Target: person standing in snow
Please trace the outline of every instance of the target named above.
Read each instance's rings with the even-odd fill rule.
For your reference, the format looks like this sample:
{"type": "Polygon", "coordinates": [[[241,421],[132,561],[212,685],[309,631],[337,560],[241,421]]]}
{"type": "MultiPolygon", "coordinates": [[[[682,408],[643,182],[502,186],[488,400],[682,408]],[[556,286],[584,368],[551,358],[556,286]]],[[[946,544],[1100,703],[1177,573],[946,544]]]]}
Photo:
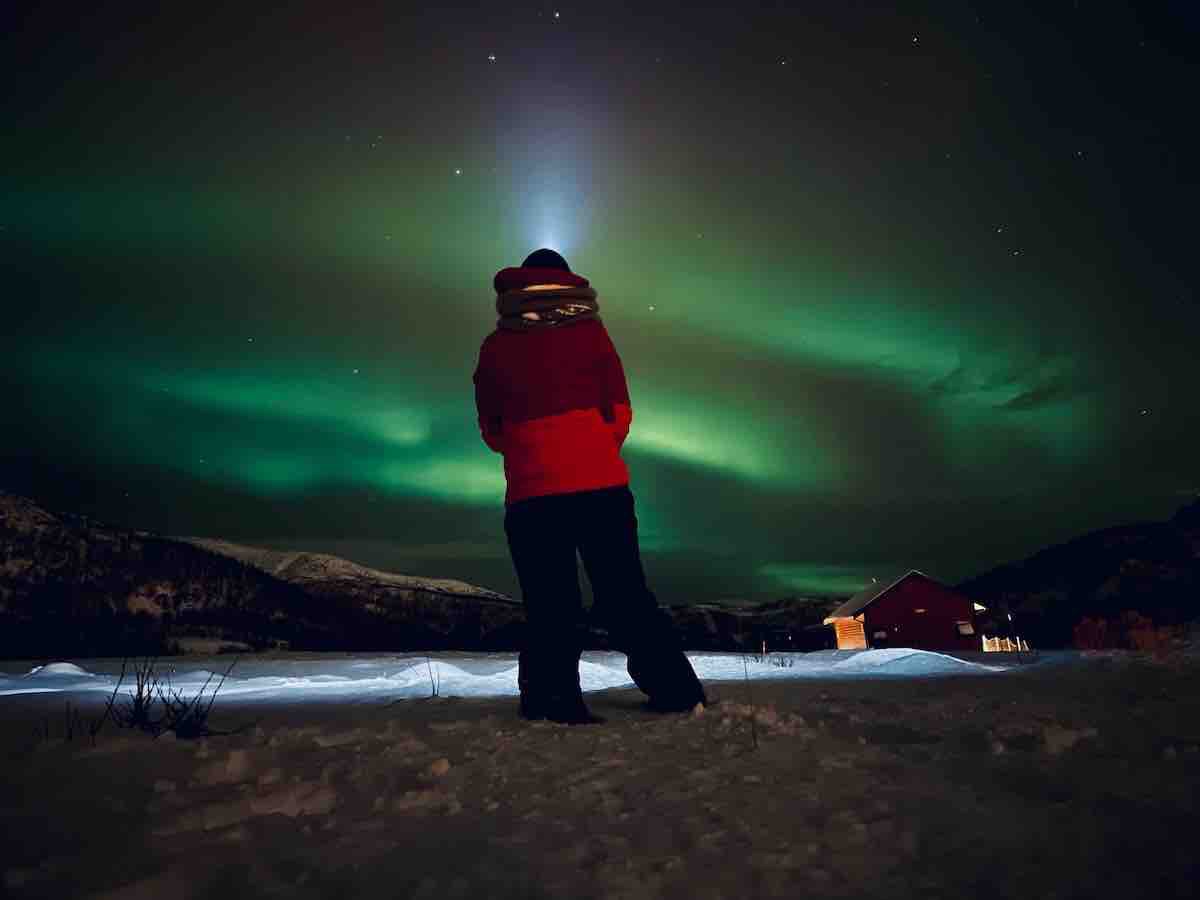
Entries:
{"type": "Polygon", "coordinates": [[[633,494],[620,452],[633,418],[622,362],[598,314],[597,292],[553,250],[541,249],[531,254],[520,267],[504,268],[495,275],[497,328],[483,340],[474,379],[479,428],[486,445],[503,456],[506,481],[504,528],[526,609],[528,631],[518,658],[521,716],[577,724],[604,721],[587,710],[578,678],[582,645],[582,601],[575,557],[578,551],[593,590],[595,621],[610,631],[615,646],[628,656],[628,673],[649,699],[647,706],[660,712],[683,712],[707,699],[669,618],[647,585],[639,553],[633,494]]]}

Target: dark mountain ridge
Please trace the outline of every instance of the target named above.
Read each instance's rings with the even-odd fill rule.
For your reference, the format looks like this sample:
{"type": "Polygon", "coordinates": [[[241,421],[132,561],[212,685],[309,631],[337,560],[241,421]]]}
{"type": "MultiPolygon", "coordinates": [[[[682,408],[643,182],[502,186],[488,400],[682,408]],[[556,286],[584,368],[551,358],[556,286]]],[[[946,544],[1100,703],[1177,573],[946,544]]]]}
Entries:
{"type": "MultiPolygon", "coordinates": [[[[0,658],[57,658],[173,652],[195,642],[303,650],[388,651],[435,649],[516,650],[524,624],[523,605],[507,596],[459,581],[381,572],[326,554],[274,551],[205,538],[175,538],[112,526],[78,514],[49,512],[28,498],[0,491],[0,658]]],[[[1018,633],[1041,648],[1069,646],[1082,619],[1120,622],[1133,614],[1167,627],[1200,617],[1200,503],[1200,499],[1180,509],[1169,521],[1126,524],[1088,533],[965,581],[957,587],[989,608],[980,615],[982,630],[989,634],[1018,633]]],[[[831,631],[819,623],[843,598],[790,598],[747,606],[687,604],[668,607],[688,649],[731,650],[809,650],[832,645],[831,631]]],[[[611,647],[607,633],[590,628],[586,645],[600,650],[611,647]]]]}
{"type": "MultiPolygon", "coordinates": [[[[525,618],[522,604],[502,594],[452,579],[429,578],[378,571],[329,554],[267,550],[214,539],[164,536],[116,527],[77,514],[49,512],[28,498],[0,491],[0,658],[55,658],[175,652],[200,645],[347,651],[460,650],[517,650],[525,618]]],[[[669,609],[688,648],[758,650],[765,640],[771,649],[824,647],[824,635],[809,630],[837,600],[795,598],[748,607],[674,606],[669,609]]],[[[589,627],[585,640],[589,648],[610,649],[608,634],[589,627]]]]}
{"type": "Polygon", "coordinates": [[[1160,626],[1178,626],[1200,618],[1200,498],[1180,509],[1168,521],[1131,523],[1097,530],[1044,549],[1021,561],[1005,564],[961,583],[958,588],[989,608],[981,625],[995,634],[1007,631],[1006,615],[1012,613],[1013,628],[1039,647],[1071,646],[1076,628],[1085,619],[1104,621],[1120,631],[1122,621],[1138,616],[1160,626]]]}
{"type": "MultiPolygon", "coordinates": [[[[328,554],[264,550],[212,539],[175,538],[111,526],[84,516],[50,512],[28,499],[0,491],[0,659],[169,653],[196,647],[238,646],[316,650],[376,650],[455,649],[510,650],[520,648],[524,606],[505,595],[449,578],[429,578],[375,570],[328,554]]],[[[823,635],[804,628],[816,623],[836,601],[796,599],[744,607],[674,606],[670,611],[689,649],[758,649],[765,640],[773,649],[824,647],[823,635]]],[[[599,650],[612,647],[607,632],[589,627],[585,645],[599,650]]]]}
{"type": "Polygon", "coordinates": [[[112,655],[171,652],[193,639],[244,644],[256,649],[272,647],[313,650],[383,650],[425,648],[495,649],[512,644],[511,629],[520,618],[520,605],[501,595],[461,583],[385,576],[373,583],[368,570],[340,561],[353,577],[316,578],[309,568],[290,581],[247,561],[196,543],[108,525],[81,515],[51,513],[27,498],[0,491],[0,658],[112,655]]]}

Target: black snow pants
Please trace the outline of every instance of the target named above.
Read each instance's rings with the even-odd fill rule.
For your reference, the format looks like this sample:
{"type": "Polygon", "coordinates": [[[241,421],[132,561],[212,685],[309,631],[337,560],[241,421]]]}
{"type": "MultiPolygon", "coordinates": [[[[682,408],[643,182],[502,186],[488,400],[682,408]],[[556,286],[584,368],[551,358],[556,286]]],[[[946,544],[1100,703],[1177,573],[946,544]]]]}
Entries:
{"type": "Polygon", "coordinates": [[[633,493],[625,486],[529,498],[507,505],[504,526],[512,559],[522,590],[527,620],[526,635],[519,659],[519,683],[523,701],[580,696],[579,662],[583,644],[582,598],[577,572],[576,552],[581,558],[593,591],[593,622],[609,632],[614,646],[628,657],[628,671],[635,684],[650,697],[651,704],[666,709],[685,709],[705,700],[703,690],[679,642],[671,620],[648,588],[639,552],[633,493]]]}

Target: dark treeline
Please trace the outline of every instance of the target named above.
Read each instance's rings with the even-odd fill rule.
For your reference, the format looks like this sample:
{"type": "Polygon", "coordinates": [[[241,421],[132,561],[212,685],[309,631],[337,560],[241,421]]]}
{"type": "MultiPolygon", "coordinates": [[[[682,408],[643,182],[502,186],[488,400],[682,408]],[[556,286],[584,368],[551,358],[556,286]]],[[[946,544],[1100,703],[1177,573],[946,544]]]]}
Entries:
{"type": "Polygon", "coordinates": [[[1104,622],[1108,646],[1138,649],[1135,631],[1144,630],[1147,622],[1159,628],[1177,628],[1200,618],[1200,500],[1179,509],[1169,521],[1138,523],[1100,530],[1043,550],[1023,561],[1005,565],[961,584],[958,588],[988,607],[979,625],[990,634],[1019,633],[1035,646],[1051,648],[1077,645],[1077,635],[1090,629],[1086,623],[1104,622]],[[1006,619],[1012,613],[1011,627],[1006,619]]]}

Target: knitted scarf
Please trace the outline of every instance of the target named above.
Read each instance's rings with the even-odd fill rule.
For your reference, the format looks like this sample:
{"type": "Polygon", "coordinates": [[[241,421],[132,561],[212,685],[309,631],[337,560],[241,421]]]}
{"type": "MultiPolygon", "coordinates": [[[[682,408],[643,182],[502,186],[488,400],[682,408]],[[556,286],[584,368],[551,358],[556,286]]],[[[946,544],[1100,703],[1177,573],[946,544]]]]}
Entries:
{"type": "Polygon", "coordinates": [[[497,322],[497,328],[516,331],[528,331],[599,318],[597,292],[592,287],[564,287],[550,290],[533,290],[525,289],[511,290],[498,294],[496,301],[496,310],[500,317],[497,322]]]}

